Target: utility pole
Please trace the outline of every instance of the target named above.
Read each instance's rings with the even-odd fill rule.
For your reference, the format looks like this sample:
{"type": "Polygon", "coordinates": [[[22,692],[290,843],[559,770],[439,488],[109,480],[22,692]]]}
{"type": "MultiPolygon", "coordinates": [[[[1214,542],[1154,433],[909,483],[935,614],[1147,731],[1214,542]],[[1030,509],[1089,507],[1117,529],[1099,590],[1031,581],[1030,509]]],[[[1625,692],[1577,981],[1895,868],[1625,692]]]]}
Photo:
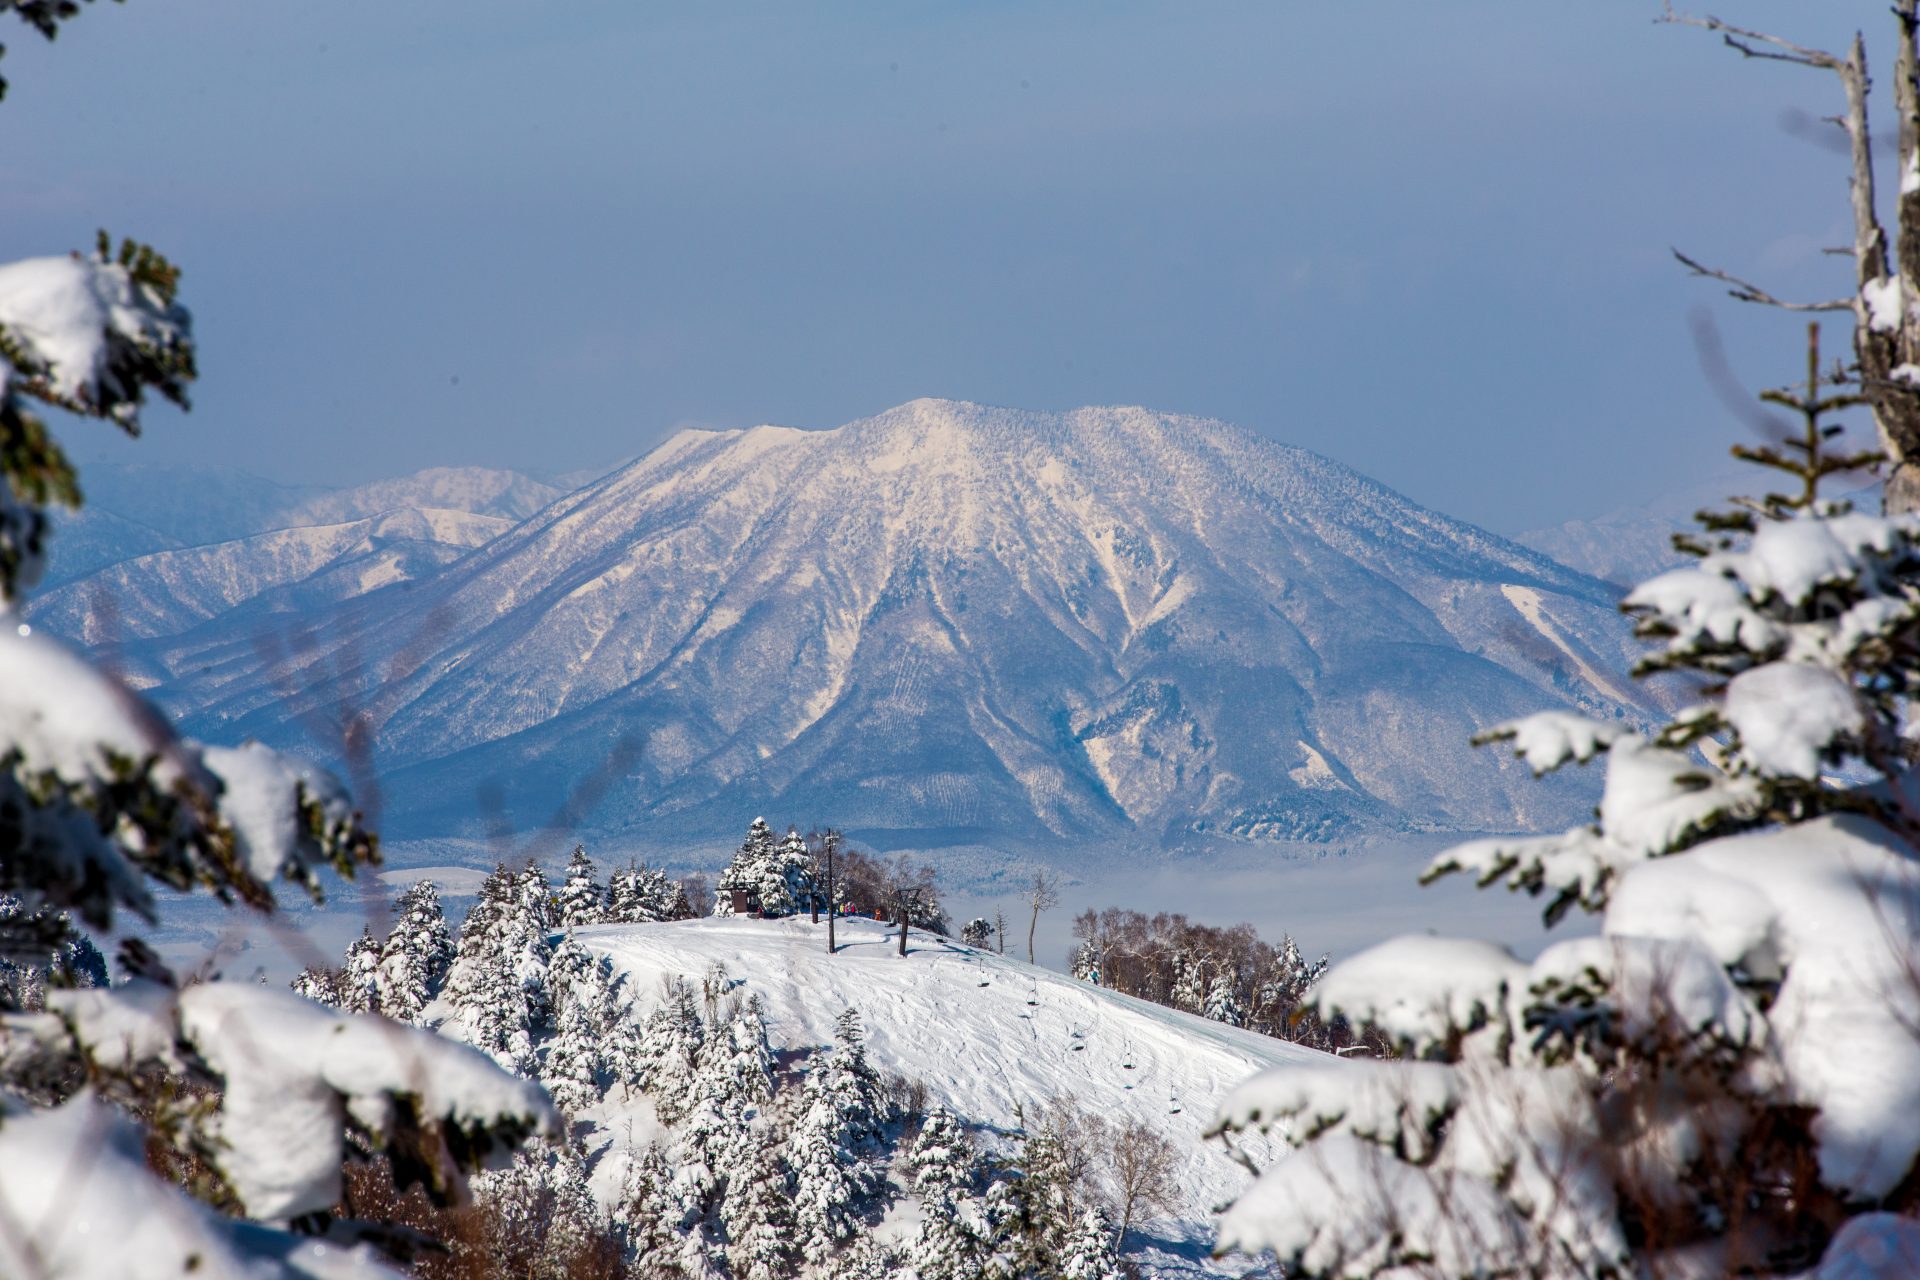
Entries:
{"type": "Polygon", "coordinates": [[[838,838],[837,833],[830,828],[824,832],[822,839],[826,860],[826,888],[828,915],[828,926],[827,935],[829,956],[833,955],[836,949],[835,930],[835,922],[837,914],[837,902],[835,894],[835,874],[834,853],[838,838]]]}
{"type": "MultiPolygon", "coordinates": [[[[819,906],[820,886],[810,873],[809,894],[810,924],[819,924],[819,906]]],[[[818,867],[817,861],[812,870],[817,873],[818,867]]]]}

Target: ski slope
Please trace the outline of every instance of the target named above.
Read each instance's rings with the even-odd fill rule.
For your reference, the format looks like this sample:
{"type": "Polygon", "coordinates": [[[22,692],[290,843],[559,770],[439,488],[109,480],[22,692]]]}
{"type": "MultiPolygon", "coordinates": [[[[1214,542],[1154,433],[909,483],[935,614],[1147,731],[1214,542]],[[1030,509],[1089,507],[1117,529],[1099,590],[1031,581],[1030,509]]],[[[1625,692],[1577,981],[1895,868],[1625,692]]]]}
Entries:
{"type": "MultiPolygon", "coordinates": [[[[639,926],[592,926],[574,931],[584,946],[609,956],[636,996],[635,1017],[652,1010],[664,980],[680,975],[696,982],[717,961],[738,984],[734,991],[761,996],[776,1051],[821,1047],[830,1042],[834,1019],[847,1007],[857,1008],[867,1028],[870,1059],[880,1071],[923,1081],[931,1104],[945,1104],[966,1120],[987,1147],[1018,1125],[1016,1110],[1070,1094],[1082,1110],[1118,1125],[1135,1120],[1163,1132],[1184,1155],[1176,1179],[1184,1193],[1178,1213],[1147,1228],[1176,1255],[1199,1257],[1211,1241],[1210,1211],[1246,1186],[1250,1176],[1218,1146],[1200,1139],[1222,1095],[1258,1070],[1289,1062],[1325,1062],[1317,1052],[1081,983],[1059,973],[915,930],[905,959],[896,954],[897,935],[873,921],[842,919],[837,926],[839,950],[830,958],[825,951],[826,926],[802,918],[767,921],[726,917],[639,926]]],[[[1279,1151],[1255,1145],[1248,1152],[1264,1167],[1279,1151]]]]}

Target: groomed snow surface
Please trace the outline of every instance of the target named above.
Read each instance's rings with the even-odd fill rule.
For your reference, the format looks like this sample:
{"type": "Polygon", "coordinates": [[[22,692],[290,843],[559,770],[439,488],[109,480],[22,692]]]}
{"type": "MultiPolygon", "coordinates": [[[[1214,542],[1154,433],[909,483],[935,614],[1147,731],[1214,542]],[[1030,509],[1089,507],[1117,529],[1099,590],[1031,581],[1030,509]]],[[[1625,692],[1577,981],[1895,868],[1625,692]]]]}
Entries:
{"type": "MultiPolygon", "coordinates": [[[[857,1008],[867,1029],[869,1058],[879,1070],[924,1083],[929,1106],[944,1105],[963,1117],[984,1147],[1001,1147],[1019,1123],[1016,1107],[1034,1113],[1054,1098],[1071,1096],[1083,1111],[1117,1125],[1138,1121],[1163,1133],[1184,1154],[1175,1178],[1185,1197],[1174,1216],[1144,1224],[1132,1241],[1150,1237],[1155,1248],[1139,1260],[1155,1275],[1248,1270],[1245,1258],[1211,1263],[1212,1211],[1245,1187],[1247,1176],[1218,1143],[1200,1137],[1223,1098],[1250,1075],[1285,1063],[1328,1065],[1323,1054],[1085,984],[1050,970],[915,931],[904,959],[897,955],[897,932],[871,921],[843,919],[837,923],[838,952],[826,955],[826,925],[801,917],[774,921],[722,918],[636,926],[594,926],[574,931],[587,948],[610,957],[635,997],[634,1016],[644,1016],[657,1004],[663,982],[679,975],[697,982],[714,962],[724,966],[740,995],[761,997],[775,1051],[817,1049],[831,1043],[834,1019],[846,1008],[857,1008]]],[[[646,1142],[651,1119],[642,1103],[639,1113],[614,1109],[594,1118],[618,1145],[646,1142]]],[[[1264,1165],[1282,1148],[1257,1138],[1247,1148],[1264,1165]]]]}

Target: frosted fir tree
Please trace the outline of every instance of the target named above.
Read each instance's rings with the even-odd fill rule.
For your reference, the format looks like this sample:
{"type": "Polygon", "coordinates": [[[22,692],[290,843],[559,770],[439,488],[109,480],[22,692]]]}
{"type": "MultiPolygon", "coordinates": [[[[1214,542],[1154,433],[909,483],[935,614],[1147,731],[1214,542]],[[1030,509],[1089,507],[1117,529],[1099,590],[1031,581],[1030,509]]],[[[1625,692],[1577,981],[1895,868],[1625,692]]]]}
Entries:
{"type": "Polygon", "coordinates": [[[977,917],[966,924],[962,929],[960,939],[963,944],[978,949],[991,949],[994,930],[992,922],[982,917],[977,917]]]}
{"type": "Polygon", "coordinates": [[[290,987],[293,992],[305,998],[335,1009],[340,1007],[343,999],[341,970],[333,967],[308,966],[291,980],[290,987]]]}
{"type": "Polygon", "coordinates": [[[684,886],[668,877],[664,871],[643,863],[615,873],[610,877],[607,919],[609,923],[644,924],[689,919],[693,915],[684,886]]]}
{"type": "Polygon", "coordinates": [[[685,978],[675,978],[667,984],[661,1000],[646,1020],[644,1039],[644,1069],[636,1083],[653,1097],[661,1120],[668,1124],[678,1124],[693,1105],[693,1091],[707,1034],[694,989],[685,978]]]}
{"type": "Polygon", "coordinates": [[[621,997],[622,985],[610,986],[606,1008],[609,1019],[602,1031],[603,1066],[611,1087],[618,1086],[624,1099],[641,1090],[652,1070],[652,1060],[648,1040],[647,1020],[639,1015],[637,1002],[626,1001],[621,997]]]}
{"type": "Polygon", "coordinates": [[[379,964],[382,1013],[397,1020],[419,1026],[426,1007],[443,985],[455,950],[434,883],[424,879],[411,884],[395,905],[395,923],[382,946],[379,964]]]}
{"type": "Polygon", "coordinates": [[[18,897],[0,893],[0,934],[19,942],[37,938],[31,946],[19,946],[17,959],[0,953],[0,1012],[42,1010],[49,985],[59,988],[95,988],[110,985],[106,960],[88,936],[74,928],[65,913],[44,911],[37,914],[25,912],[18,897]]]}
{"type": "Polygon", "coordinates": [[[705,1041],[693,1085],[693,1104],[683,1123],[683,1141],[700,1162],[713,1172],[716,1185],[725,1187],[750,1158],[754,1139],[753,1124],[773,1095],[773,1055],[767,1041],[763,1014],[757,998],[735,1012],[705,1041]]]}
{"type": "Polygon", "coordinates": [[[788,1161],[794,1173],[796,1234],[803,1257],[810,1264],[822,1266],[857,1235],[864,1207],[879,1187],[879,1173],[871,1158],[876,1149],[882,1120],[881,1091],[878,1080],[864,1054],[864,1034],[856,1011],[849,1009],[837,1019],[834,1044],[809,1065],[790,1137],[788,1161]]]}
{"type": "Polygon", "coordinates": [[[1209,987],[1208,970],[1212,967],[1211,956],[1180,954],[1175,956],[1175,976],[1169,1002],[1177,1009],[1196,1014],[1203,1014],[1209,987]]]}
{"type": "Polygon", "coordinates": [[[498,966],[500,931],[513,890],[513,875],[504,864],[499,864],[483,880],[458,932],[446,982],[446,993],[457,1009],[466,1010],[474,1005],[489,972],[498,966]]]}
{"type": "Polygon", "coordinates": [[[873,1234],[861,1229],[837,1261],[833,1273],[837,1280],[897,1280],[900,1275],[900,1260],[895,1251],[879,1241],[873,1234]]]}
{"type": "Polygon", "coordinates": [[[561,1113],[576,1119],[601,1101],[603,1094],[601,1082],[603,1060],[600,1028],[590,1009],[571,993],[560,1000],[560,1012],[555,1036],[548,1045],[540,1063],[540,1078],[561,1113]]]}
{"type": "Polygon", "coordinates": [[[534,929],[549,933],[560,925],[557,897],[544,870],[530,860],[514,877],[515,890],[513,900],[520,916],[534,929]]]}
{"type": "Polygon", "coordinates": [[[1125,1275],[1116,1246],[1115,1230],[1099,1207],[1089,1206],[1081,1210],[1072,1230],[1060,1248],[1058,1275],[1064,1280],[1123,1280],[1125,1275]]]}
{"type": "Polygon", "coordinates": [[[921,1225],[910,1250],[909,1261],[920,1280],[982,1280],[992,1250],[986,1208],[975,1193],[981,1175],[980,1162],[955,1114],[942,1106],[928,1112],[908,1157],[913,1187],[921,1202],[921,1225]]]}
{"type": "Polygon", "coordinates": [[[790,828],[777,850],[766,890],[774,894],[779,902],[779,910],[769,910],[769,914],[791,914],[826,906],[824,883],[816,885],[813,856],[805,839],[796,828],[790,828]]]}
{"type": "Polygon", "coordinates": [[[1099,985],[1103,955],[1103,951],[1096,939],[1088,938],[1077,944],[1069,958],[1070,975],[1077,980],[1099,985]]]}
{"type": "Polygon", "coordinates": [[[1063,1246],[1075,1229],[1079,1217],[1073,1161],[1060,1125],[1049,1122],[1027,1125],[1019,1133],[1017,1153],[1005,1179],[997,1184],[989,1201],[993,1235],[997,1249],[992,1265],[995,1274],[1020,1277],[1061,1274],[1063,1246]]]}
{"type": "Polygon", "coordinates": [[[548,1230],[543,1239],[543,1252],[549,1255],[558,1254],[562,1258],[581,1255],[606,1226],[607,1218],[591,1191],[585,1154],[573,1141],[564,1139],[556,1144],[545,1178],[547,1192],[551,1198],[548,1230]]]}
{"type": "Polygon", "coordinates": [[[593,1246],[610,1224],[591,1192],[584,1153],[569,1140],[523,1149],[509,1166],[475,1179],[475,1194],[493,1210],[483,1222],[490,1229],[489,1260],[499,1273],[526,1276],[533,1280],[562,1280],[584,1269],[579,1264],[592,1257],[593,1246]]]}
{"type": "Polygon", "coordinates": [[[1800,416],[1801,429],[1778,444],[1735,451],[1796,483],[1703,519],[1707,532],[1687,544],[1700,560],[1638,586],[1625,602],[1653,649],[1641,670],[1691,672],[1703,699],[1651,733],[1552,711],[1495,729],[1538,773],[1605,754],[1608,767],[1596,822],[1556,836],[1483,839],[1440,854],[1429,874],[1464,872],[1546,897],[1549,920],[1575,907],[1601,913],[1601,935],[1553,943],[1528,964],[1492,943],[1418,936],[1385,943],[1331,968],[1307,997],[1321,1017],[1343,1016],[1398,1043],[1408,1058],[1276,1069],[1245,1083],[1222,1104],[1215,1131],[1274,1130],[1304,1150],[1266,1170],[1219,1222],[1222,1247],[1273,1253],[1299,1277],[1384,1275],[1415,1266],[1441,1274],[1606,1276],[1662,1273],[1680,1263],[1715,1273],[1799,1274],[1828,1256],[1823,1276],[1863,1264],[1846,1241],[1880,1209],[1912,1212],[1920,1168],[1920,878],[1907,699],[1920,680],[1920,522],[1863,515],[1820,495],[1820,482],[1865,460],[1829,451],[1836,432],[1825,416],[1855,400],[1819,363],[1814,333],[1806,385],[1764,397],[1800,416]]]}
{"type": "Polygon", "coordinates": [[[1223,968],[1216,972],[1209,986],[1202,1010],[1203,1015],[1209,1019],[1237,1027],[1246,1025],[1247,1017],[1245,1008],[1239,997],[1232,973],[1223,968]]]}
{"type": "Polygon", "coordinates": [[[563,883],[558,896],[557,923],[562,926],[571,927],[604,922],[608,917],[607,891],[598,880],[597,868],[587,854],[584,845],[576,844],[566,868],[563,883]]]}
{"type": "Polygon", "coordinates": [[[342,968],[339,1008],[348,1013],[372,1013],[381,1011],[380,968],[381,944],[371,936],[370,930],[364,929],[362,935],[349,945],[342,968]]]}
{"type": "Polygon", "coordinates": [[[782,1159],[781,1136],[769,1126],[753,1126],[744,1133],[739,1156],[728,1169],[719,1217],[726,1242],[726,1261],[733,1280],[781,1280],[795,1273],[792,1245],[791,1192],[789,1176],[782,1159]]]}
{"type": "Polygon", "coordinates": [[[447,997],[459,1015],[469,1042],[518,1075],[531,1076],[537,1071],[536,1044],[549,1028],[551,1004],[547,983],[551,954],[548,938],[553,911],[544,876],[534,866],[515,873],[502,865],[483,882],[477,903],[462,927],[446,985],[447,997]]]}
{"type": "Polygon", "coordinates": [[[784,877],[779,872],[779,853],[775,835],[764,817],[756,817],[750,825],[748,834],[717,882],[713,914],[717,916],[734,915],[732,896],[735,891],[744,892],[758,901],[760,909],[770,914],[779,914],[775,905],[784,899],[784,877]],[[770,904],[765,895],[770,889],[776,900],[770,904]]]}
{"type": "Polygon", "coordinates": [[[677,1252],[682,1238],[682,1209],[671,1190],[672,1171],[659,1145],[651,1143],[628,1158],[612,1217],[620,1232],[628,1255],[654,1268],[665,1268],[677,1252]]]}
{"type": "Polygon", "coordinates": [[[751,1116],[772,1099],[775,1061],[768,1037],[763,1005],[757,995],[751,997],[726,1023],[720,1034],[710,1037],[702,1054],[701,1085],[703,1092],[738,1100],[751,1116]]]}

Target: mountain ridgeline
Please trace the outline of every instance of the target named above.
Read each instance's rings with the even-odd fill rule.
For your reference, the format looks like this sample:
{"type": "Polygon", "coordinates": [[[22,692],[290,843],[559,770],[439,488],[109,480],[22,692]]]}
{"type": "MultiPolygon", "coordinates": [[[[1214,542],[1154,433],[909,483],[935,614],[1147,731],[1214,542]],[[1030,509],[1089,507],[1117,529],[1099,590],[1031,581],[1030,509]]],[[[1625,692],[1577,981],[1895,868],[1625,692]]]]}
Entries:
{"type": "MultiPolygon", "coordinates": [[[[108,646],[189,729],[224,741],[244,734],[337,761],[339,724],[370,726],[391,826],[448,832],[489,811],[524,828],[553,819],[611,829],[730,832],[755,812],[821,816],[874,837],[926,845],[987,839],[1177,842],[1196,834],[1320,841],[1377,830],[1525,828],[1567,822],[1593,801],[1590,778],[1535,782],[1503,752],[1467,749],[1473,731],[1544,706],[1639,721],[1645,697],[1623,674],[1632,650],[1613,587],[1414,503],[1336,463],[1217,422],[1114,407],[1050,415],[925,399],[831,430],[684,431],[634,463],[493,532],[441,517],[440,551],[402,574],[306,596],[279,580],[273,597],[188,609],[169,631],[152,584],[206,573],[206,554],[165,549],[106,571],[143,601],[139,633],[108,646]]],[[[89,626],[90,577],[41,605],[57,630],[109,643],[89,626]]],[[[327,535],[362,556],[377,526],[327,535]]],[[[327,515],[371,519],[350,504],[327,515]]]]}

